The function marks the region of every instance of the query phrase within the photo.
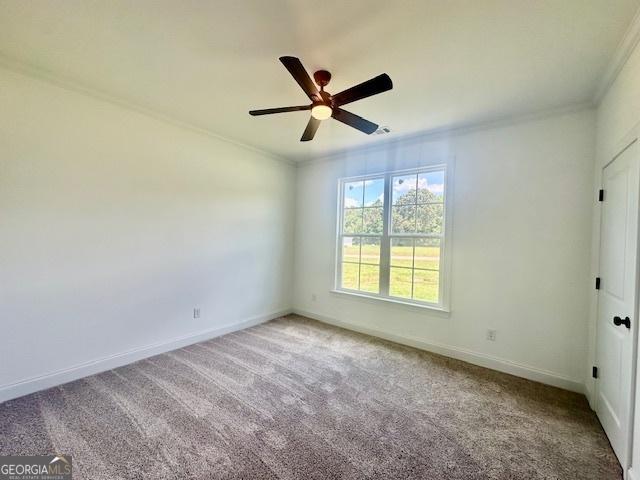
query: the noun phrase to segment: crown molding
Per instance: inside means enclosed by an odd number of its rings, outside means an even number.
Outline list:
[[[0,67],[12,72],[24,75],[56,86],[60,88],[97,99],[143,115],[173,126],[245,149],[285,164],[295,166],[296,162],[288,158],[282,157],[245,143],[223,136],[203,127],[176,118],[144,105],[126,100],[103,91],[88,86],[54,73],[46,69],[14,59],[0,52]]]
[[[475,132],[511,126],[541,120],[552,117],[575,113],[586,110],[591,110],[595,107],[592,102],[588,101],[526,113],[489,118],[482,121],[437,128],[381,141],[370,144],[337,150],[327,154],[302,160],[296,162],[297,167],[301,167],[313,164],[332,161],[349,154],[358,154],[377,151],[415,143],[459,136]]]
[[[604,73],[599,83],[593,98],[593,102],[597,107],[624,67],[627,61],[640,41],[640,8],[638,8],[624,36],[617,46],[613,56]]]

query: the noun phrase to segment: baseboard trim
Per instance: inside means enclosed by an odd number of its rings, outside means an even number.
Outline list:
[[[586,377],[584,385],[584,393],[590,406],[591,410],[595,411],[595,386],[593,382],[589,377]]]
[[[167,341],[145,346],[87,362],[40,376],[30,378],[14,383],[0,386],[0,403],[32,393],[56,386],[132,363],[153,356],[217,337],[222,335],[254,326],[291,313],[290,309],[253,317],[243,321],[197,332]]]
[[[373,328],[356,325],[323,315],[308,311],[294,308],[293,313],[346,329],[351,330],[442,355],[494,370],[564,389],[584,394],[584,387],[583,383],[563,376],[553,372],[522,364],[505,359],[453,346],[430,342],[411,337],[393,334]]]

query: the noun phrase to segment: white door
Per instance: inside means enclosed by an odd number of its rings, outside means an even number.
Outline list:
[[[598,300],[597,335],[597,365],[598,371],[596,412],[624,469],[628,465],[631,428],[631,403],[634,371],[633,358],[635,344],[634,339],[638,324],[636,305],[639,189],[640,179],[639,142],[634,142],[618,155],[603,170],[602,182],[604,193],[601,215],[600,268],[601,281]]]

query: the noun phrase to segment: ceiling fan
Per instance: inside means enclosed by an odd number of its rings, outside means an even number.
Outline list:
[[[249,111],[250,115],[255,116],[296,111],[311,110],[311,117],[301,138],[302,142],[312,140],[322,120],[332,117],[341,122],[367,134],[371,134],[378,129],[378,125],[339,107],[389,90],[393,87],[390,77],[385,73],[350,88],[334,95],[324,91],[324,87],[329,83],[331,76],[330,72],[323,70],[316,71],[313,75],[315,82],[321,89],[318,90],[298,58],[290,56],[282,56],[280,61],[294,78],[312,102],[310,105],[283,107]]]

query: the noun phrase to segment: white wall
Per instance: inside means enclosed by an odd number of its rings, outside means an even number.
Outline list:
[[[207,337],[225,327],[258,320],[288,310],[291,304],[292,246],[296,168],[254,151],[194,131],[190,131],[128,109],[7,70],[0,70],[0,339],[0,400],[48,385],[47,379],[30,380],[58,372],[48,384],[54,384],[153,352],[138,349],[155,344],[160,351],[166,342],[199,333]],[[132,351],[136,353],[98,365],[87,367],[87,363]],[[194,320],[192,308],[201,307],[201,318]]]
[[[597,151],[595,169],[595,179],[596,185],[601,185],[601,176],[603,167],[611,160],[631,131],[640,127],[640,45],[637,45],[614,82],[602,99],[597,111]],[[640,464],[640,382],[636,383],[636,410],[634,421],[634,439],[632,443],[632,471],[628,478],[640,480],[639,468]],[[596,295],[594,291],[591,295],[589,330],[589,353],[587,369],[594,365],[596,340],[595,336],[597,308]],[[598,270],[599,227],[600,223],[600,205],[594,201],[593,212],[593,236],[592,275],[596,277]],[[590,401],[594,407],[595,396],[593,380],[589,378],[586,384]]]
[[[595,118],[593,110],[582,110],[506,126],[439,138],[427,138],[310,162],[298,168],[294,308],[301,313],[462,358],[477,363],[575,390],[583,390],[586,356],[592,213]],[[449,317],[430,311],[355,298],[329,292],[333,287],[337,181],[340,177],[411,167],[454,158],[455,162],[454,184],[451,313]],[[497,342],[489,342],[484,338],[488,328],[497,329]]]

